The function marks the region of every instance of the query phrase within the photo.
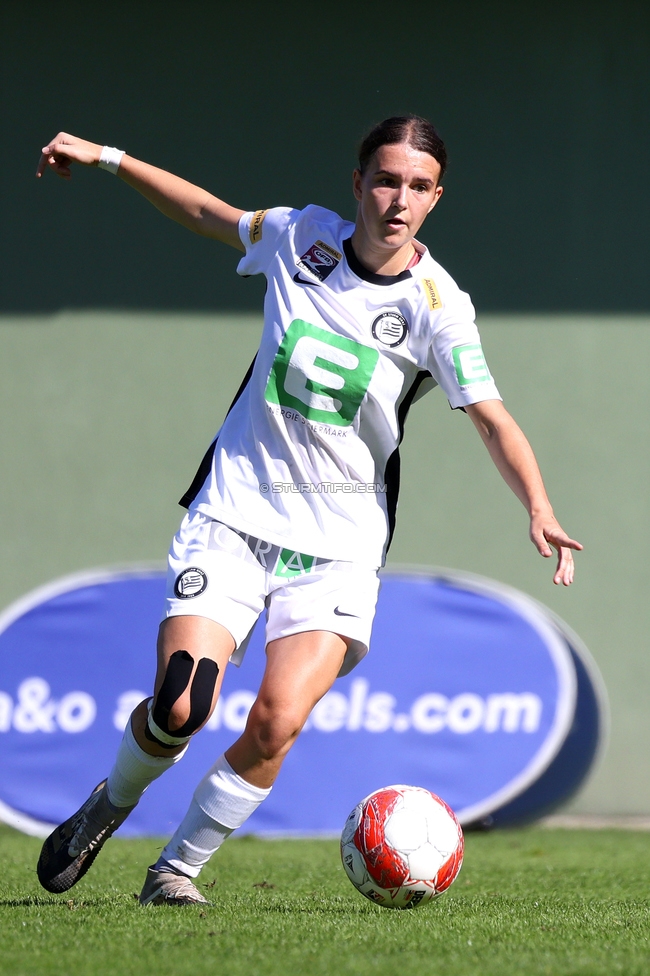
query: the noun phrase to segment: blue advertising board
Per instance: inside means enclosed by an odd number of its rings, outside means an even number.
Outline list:
[[[595,667],[576,635],[552,614],[522,593],[480,577],[442,571],[383,573],[370,654],[316,705],[270,796],[247,823],[246,830],[269,834],[331,834],[339,832],[350,809],[366,794],[394,782],[424,786],[446,799],[466,826],[519,822],[539,816],[574,792],[587,773],[603,739],[603,694]],[[42,834],[70,815],[110,770],[123,728],[133,707],[151,693],[155,662],[155,643],[164,595],[164,574],[157,569],[133,568],[77,574],[43,587],[9,607],[0,617],[0,818],[28,832]],[[264,668],[264,620],[256,626],[241,668],[228,667],[219,704],[206,728],[192,742],[185,758],[152,786],[120,831],[124,835],[169,834],[175,829],[201,776],[243,729]]]

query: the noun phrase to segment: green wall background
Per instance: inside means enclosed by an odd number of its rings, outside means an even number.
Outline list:
[[[23,312],[95,307],[193,310],[259,309],[261,283],[239,281],[230,273],[234,262],[167,221],[106,173],[76,171],[70,186],[57,179],[33,180],[40,148],[61,129],[123,149],[193,180],[244,209],[318,202],[353,217],[350,177],[358,142],[370,125],[391,114],[414,111],[433,119],[448,144],[451,162],[443,199],[421,237],[483,311],[650,311],[646,278],[650,148],[650,4],[642,0],[413,0],[405,8],[386,0],[248,1],[114,0],[109,4],[37,0],[4,0],[0,7],[0,120],[7,145],[0,194],[0,311]]]
[[[647,363],[650,358],[650,319],[642,317],[482,316],[479,320],[488,360],[507,404],[535,446],[560,523],[583,543],[575,586],[560,591],[551,584],[552,568],[528,543],[526,514],[500,479],[466,416],[450,410],[438,390],[413,406],[403,447],[403,486],[390,562],[445,566],[477,572],[521,588],[554,609],[580,634],[601,667],[613,706],[611,744],[602,765],[573,806],[578,811],[605,814],[650,814],[650,714],[647,704],[650,685],[648,570],[650,532],[647,508],[650,419]],[[0,317],[0,452],[3,474],[0,496],[0,607],[53,577],[94,566],[163,559],[182,512],[176,505],[223,416],[256,349],[261,325],[259,317],[69,312],[51,316]]]

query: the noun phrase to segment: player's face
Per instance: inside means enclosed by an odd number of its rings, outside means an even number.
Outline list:
[[[415,149],[406,143],[381,146],[370,161],[363,175],[356,169],[354,173],[354,195],[359,202],[358,225],[371,244],[384,248],[397,249],[410,241],[417,233],[422,224],[441,196],[443,188],[438,185],[440,166],[433,156]]]

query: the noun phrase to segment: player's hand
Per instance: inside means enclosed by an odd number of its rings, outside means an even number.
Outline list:
[[[572,550],[582,550],[583,546],[578,542],[568,537],[553,515],[532,515],[530,527],[530,538],[542,556],[549,559],[553,554],[553,549],[557,550],[558,559],[553,581],[556,585],[562,584],[568,586],[574,581],[574,562]]]
[[[75,162],[84,165],[97,166],[100,158],[103,147],[63,132],[61,132],[43,149],[36,173],[39,179],[48,168],[61,177],[68,180],[71,178],[70,163]]]

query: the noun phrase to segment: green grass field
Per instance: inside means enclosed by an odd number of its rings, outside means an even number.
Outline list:
[[[341,869],[336,841],[267,841],[244,837],[229,841],[200,878],[211,906],[179,909],[140,907],[136,899],[148,864],[162,844],[147,840],[111,840],[87,877],[66,896],[50,896],[39,887],[33,870],[41,842],[0,826],[0,852],[3,868],[0,883],[0,972],[5,976],[101,974],[168,976],[289,976],[344,976],[376,972],[386,976],[414,973],[453,976],[597,976],[615,973],[644,976],[650,972],[650,835],[621,831],[572,831],[532,829],[467,836],[465,865],[452,889],[438,900],[413,911],[399,912],[378,908],[356,893]]]

